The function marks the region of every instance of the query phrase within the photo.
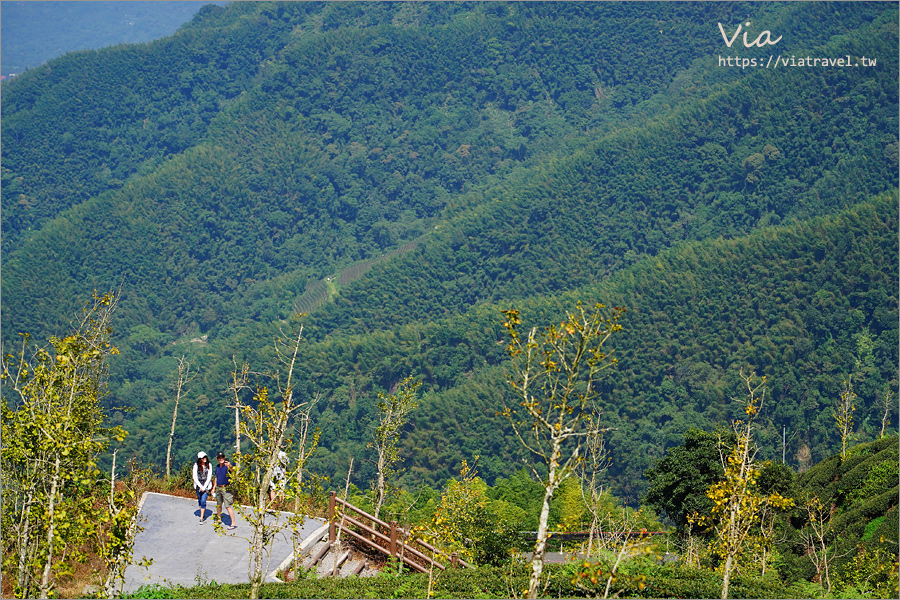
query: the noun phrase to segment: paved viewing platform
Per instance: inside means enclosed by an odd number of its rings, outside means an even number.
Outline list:
[[[133,554],[135,563],[145,557],[153,559],[153,564],[146,569],[130,564],[125,573],[124,593],[130,593],[145,585],[153,584],[190,586],[213,581],[220,583],[249,583],[251,527],[235,508],[237,518],[236,529],[217,534],[210,515],[215,515],[215,502],[207,502],[207,521],[203,524],[199,524],[200,510],[196,499],[146,492],[142,498],[139,512],[140,524],[144,529],[136,535]],[[286,529],[278,533],[270,546],[271,552],[265,572],[270,574],[293,553],[290,530]],[[308,518],[298,529],[298,543],[323,526],[325,520],[318,518]],[[223,510],[222,519],[226,527],[231,524],[227,511]],[[276,516],[283,522],[293,513],[281,512]],[[268,575],[266,581],[275,581]]]

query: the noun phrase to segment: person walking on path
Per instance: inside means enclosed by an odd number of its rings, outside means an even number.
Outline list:
[[[218,464],[215,468],[215,474],[213,486],[213,492],[217,507],[216,518],[221,520],[221,512],[224,505],[231,519],[231,525],[226,529],[231,530],[236,529],[236,517],[232,507],[233,501],[233,495],[227,486],[230,484],[229,472],[232,466],[222,451],[217,454],[217,460]]]
[[[200,524],[205,523],[207,498],[213,487],[213,470],[209,460],[208,456],[205,452],[201,451],[197,455],[197,459],[193,467],[193,481],[200,509]]]

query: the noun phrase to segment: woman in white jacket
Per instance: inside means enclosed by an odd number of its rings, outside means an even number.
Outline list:
[[[208,496],[213,484],[212,475],[212,469],[207,454],[201,450],[197,456],[197,460],[193,468],[193,481],[200,508],[200,522],[202,525],[205,521],[206,504]]]

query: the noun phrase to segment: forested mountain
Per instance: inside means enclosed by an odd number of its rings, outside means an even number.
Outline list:
[[[613,342],[620,366],[603,385],[605,422],[619,429],[611,434],[612,465],[609,473],[621,494],[635,502],[643,489],[642,475],[687,429],[724,423],[740,413],[738,369],[749,364],[769,377],[769,398],[764,408],[758,438],[764,459],[782,458],[782,427],[791,438],[786,451],[789,462],[801,468],[828,455],[841,443],[831,410],[846,374],[856,372],[858,434],[865,440],[878,434],[883,410],[877,403],[888,385],[896,385],[898,256],[897,197],[894,192],[835,215],[792,226],[764,229],[745,238],[689,243],[623,270],[600,284],[559,295],[519,302],[485,303],[457,317],[399,326],[366,335],[333,336],[305,347],[302,370],[308,393],[329,389],[317,423],[323,429],[316,464],[324,473],[339,474],[352,456],[365,456],[376,400],[373,390],[387,389],[411,373],[429,386],[402,447],[411,478],[436,483],[452,476],[461,458],[480,456],[480,471],[487,480],[506,475],[519,464],[517,444],[498,410],[513,400],[504,379],[505,345],[500,310],[518,305],[527,324],[556,323],[577,299],[627,306],[623,334]],[[133,434],[156,454],[163,453],[171,405],[150,403],[134,421]],[[187,431],[214,430],[212,439],[227,439],[230,425],[225,419],[216,424],[189,409]],[[224,388],[232,363],[214,365],[198,356],[215,383]],[[237,353],[248,338],[235,336],[226,348]],[[372,465],[357,466],[362,482],[371,473]]]
[[[131,431],[126,450],[153,465],[164,460],[175,358],[187,353],[199,371],[176,431],[177,460],[187,460],[196,446],[228,448],[231,423],[224,396],[233,356],[260,371],[271,368],[271,341],[292,311],[308,311],[302,388],[323,394],[316,420],[323,436],[315,467],[330,476],[344,472],[350,455],[365,457],[377,393],[412,374],[428,389],[404,442],[408,481],[441,481],[455,473],[460,459],[480,455],[480,470],[488,480],[518,471],[515,446],[495,416],[506,394],[500,309],[518,307],[535,326],[551,322],[578,299],[626,306],[625,333],[614,341],[621,364],[604,386],[616,488],[634,503],[643,489],[642,471],[690,426],[710,428],[729,418],[740,365],[770,376],[763,453],[780,456],[782,427],[787,428],[789,464],[799,467],[833,453],[838,438],[829,413],[843,376],[858,372],[860,437],[871,437],[881,417],[875,403],[897,372],[898,7],[879,3],[265,3],[207,6],[174,36],[148,44],[67,55],[4,84],[2,344],[9,351],[19,330],[41,337],[62,331],[70,315],[93,289],[122,288],[115,330],[122,353],[112,365],[109,402],[114,420]],[[720,56],[766,59],[770,52],[787,56],[878,58],[875,67],[720,68]],[[716,24],[748,23],[783,35],[776,49],[726,47]],[[356,473],[361,486],[372,473],[370,464]]]

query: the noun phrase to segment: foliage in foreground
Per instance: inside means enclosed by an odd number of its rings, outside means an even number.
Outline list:
[[[261,598],[427,598],[428,574],[408,574],[403,576],[381,575],[373,578],[319,579],[305,579],[295,582],[279,584],[264,584],[259,591]],[[722,583],[716,573],[696,570],[677,565],[658,566],[653,558],[634,561],[622,572],[628,575],[618,579],[613,589],[619,596],[649,598],[702,598],[717,597]],[[528,586],[529,572],[528,565],[516,564],[508,567],[482,567],[473,570],[465,569],[450,570],[435,576],[433,591],[434,598],[520,598]],[[208,584],[192,588],[147,586],[129,598],[247,598],[250,584],[232,585]],[[776,579],[738,579],[732,587],[734,598],[777,598],[810,597],[810,588],[785,586]],[[581,588],[572,581],[579,565],[548,565],[544,572],[550,577],[540,596],[556,598],[595,597],[597,590]],[[641,590],[636,581],[645,583]]]
[[[796,477],[782,465],[763,463],[758,479],[758,489],[765,495],[796,498],[795,506],[789,511],[768,512],[756,529],[766,537],[765,561],[756,558],[740,566],[746,577],[758,572],[766,573],[766,562],[777,571],[777,577],[796,586],[813,586],[828,597],[861,597],[898,598],[897,522],[898,506],[898,437],[888,436],[876,441],[852,447],[845,457],[836,454]],[[703,465],[712,464],[715,447],[702,441],[712,442],[717,434],[692,431],[685,435],[685,445],[674,448],[648,475],[652,482],[648,502],[672,518],[684,513],[685,507],[698,505],[705,483],[698,478],[686,484],[681,481],[697,471],[687,467],[690,462]],[[712,531],[682,528],[678,531],[682,557],[689,564],[714,568],[721,563],[710,551],[716,542],[707,547]],[[718,489],[718,484],[706,488],[709,493]],[[720,470],[718,478],[727,476]],[[715,512],[709,507],[704,514]]]
[[[3,445],[0,460],[4,491],[2,506],[2,544],[4,577],[13,578],[12,591],[16,597],[48,597],[54,594],[60,580],[73,574],[73,564],[86,561],[88,554],[95,553],[105,560],[104,591],[111,599],[121,587],[125,567],[131,562],[135,513],[133,490],[116,490],[114,468],[108,480],[97,467],[97,456],[106,449],[111,439],[121,441],[127,433],[121,427],[107,427],[101,401],[106,391],[107,358],[119,352],[110,344],[110,319],[120,297],[116,294],[95,294],[68,335],[63,338],[52,337],[46,346],[34,345],[25,334],[20,352],[2,357],[3,402],[0,406]],[[109,482],[108,501],[102,488]]]
[[[552,325],[540,331],[534,326],[524,339],[519,332],[519,310],[502,311],[506,319],[504,326],[511,338],[507,350],[512,360],[512,374],[507,380],[515,391],[521,410],[505,408],[502,414],[509,419],[517,438],[529,455],[531,465],[544,490],[536,543],[534,548],[528,598],[536,598],[540,584],[549,530],[549,517],[551,501],[555,492],[579,466],[581,445],[603,437],[595,401],[599,398],[598,381],[602,372],[617,362],[603,344],[623,327],[617,322],[624,310],[617,307],[607,312],[604,305],[597,303],[592,311],[586,311],[579,301],[576,312],[568,313],[559,327]],[[546,468],[546,476],[538,469]]]

